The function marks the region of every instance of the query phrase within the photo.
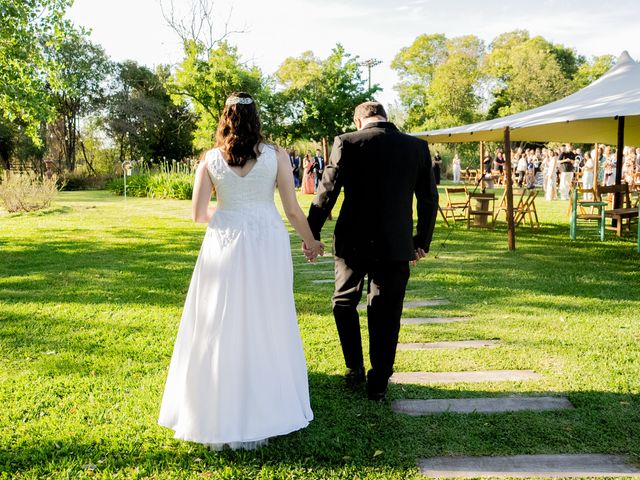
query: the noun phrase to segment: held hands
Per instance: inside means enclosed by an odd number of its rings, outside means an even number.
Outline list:
[[[305,256],[309,262],[314,262],[317,257],[324,255],[324,251],[325,245],[321,242],[317,240],[313,240],[312,242],[302,242],[302,250]]]
[[[424,249],[418,248],[415,251],[416,255],[416,259],[411,262],[413,266],[416,266],[418,261],[419,260],[426,257],[427,255],[427,251],[426,253]]]

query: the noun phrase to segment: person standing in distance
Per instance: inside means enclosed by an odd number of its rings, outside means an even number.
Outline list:
[[[357,306],[362,296],[364,277],[368,275],[367,304],[371,367],[366,378],[368,399],[384,400],[389,378],[392,374],[405,292],[409,276],[409,264],[426,256],[431,242],[437,213],[438,197],[428,145],[425,141],[400,132],[394,124],[389,122],[383,106],[377,102],[365,102],[355,108],[354,119],[358,131],[336,136],[317,194],[310,208],[308,219],[315,238],[319,240],[321,230],[343,187],[344,197],[334,232],[335,284],[333,311],[347,369],[345,377],[348,385],[354,387],[366,381]],[[417,228],[413,235],[413,196],[417,199]]]
[[[316,149],[314,159],[315,163],[314,167],[315,179],[315,192],[317,192],[319,184],[323,174],[325,166],[325,160],[321,153],[320,149]]]

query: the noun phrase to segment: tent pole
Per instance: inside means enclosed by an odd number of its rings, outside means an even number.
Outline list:
[[[513,211],[513,200],[512,177],[511,149],[510,128],[506,127],[504,131],[505,174],[506,178],[505,191],[507,206],[507,212],[506,212],[508,227],[508,247],[510,251],[515,251],[515,231]]]
[[[594,167],[593,174],[594,172],[593,182],[593,186],[594,192],[597,192],[598,181],[599,161],[599,144],[595,142],[594,151],[594,160],[593,158]]]
[[[480,170],[479,170],[481,174],[484,173],[484,162],[483,164],[485,153],[485,146],[484,142],[480,142]]]
[[[618,127],[616,161],[615,184],[620,185],[622,181],[622,164],[624,160],[623,152],[624,146],[624,134],[625,116],[618,116]],[[620,193],[616,193],[614,197],[614,203],[613,208],[620,208],[621,198]]]

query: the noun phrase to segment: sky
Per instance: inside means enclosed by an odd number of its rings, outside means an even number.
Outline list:
[[[476,0],[304,0],[215,0],[214,6],[220,34],[226,22],[229,29],[244,31],[229,36],[229,41],[237,46],[244,61],[259,66],[265,74],[274,73],[285,58],[310,50],[320,57],[325,58],[337,43],[341,43],[347,52],[363,60],[374,58],[383,62],[371,70],[372,82],[380,85],[384,90],[375,96],[386,105],[394,103],[398,98],[393,86],[399,82],[390,65],[395,55],[421,34],[442,33],[449,37],[474,34],[489,44],[498,34],[517,29],[527,29],[530,33],[575,49],[578,53],[586,56],[612,54],[617,57],[623,50],[628,50],[634,59],[640,58],[639,30],[640,2],[636,0]],[[130,59],[151,67],[161,64],[177,65],[182,56],[180,39],[167,25],[162,15],[160,3],[167,9],[172,1],[178,16],[185,16],[193,0],[75,0],[67,16],[76,24],[90,29],[92,40],[102,46],[114,61]],[[363,79],[368,77],[363,67]]]

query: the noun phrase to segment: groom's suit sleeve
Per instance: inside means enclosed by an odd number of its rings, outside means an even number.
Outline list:
[[[431,158],[427,142],[424,140],[425,155],[420,158],[418,170],[418,177],[415,190],[415,194],[417,201],[417,218],[416,234],[414,237],[414,248],[421,248],[428,253],[432,238],[438,210],[438,203],[439,197],[433,171]]]
[[[325,166],[321,181],[318,187],[318,191],[311,204],[308,216],[308,220],[312,233],[318,241],[320,238],[320,233],[324,224],[335,204],[342,188],[342,178],[340,170],[341,166],[343,145],[341,137],[337,136],[334,141],[329,162]]]

